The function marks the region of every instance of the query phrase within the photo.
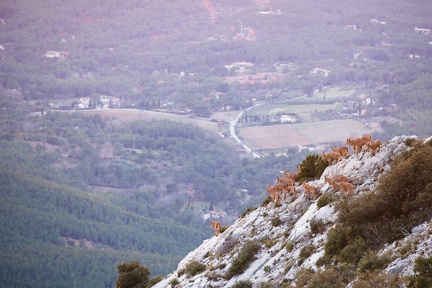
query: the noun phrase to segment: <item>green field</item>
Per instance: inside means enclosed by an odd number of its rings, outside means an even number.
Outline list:
[[[324,95],[326,99],[338,98],[345,97],[349,97],[357,93],[358,93],[358,87],[343,87],[337,86],[335,87],[325,88],[320,92],[315,92],[313,96],[313,98],[323,99]]]
[[[286,104],[282,105],[270,104],[265,104],[259,106],[249,113],[250,116],[258,115],[261,116],[270,115],[274,115],[278,113],[288,113],[303,114],[312,113],[318,111],[324,111],[333,109],[337,108],[337,104],[304,104],[300,105]]]

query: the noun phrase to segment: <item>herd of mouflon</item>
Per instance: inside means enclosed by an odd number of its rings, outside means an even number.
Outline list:
[[[301,165],[298,165],[296,173],[283,172],[282,176],[277,175],[276,184],[267,186],[267,191],[271,197],[272,201],[278,205],[279,201],[285,199],[287,195],[297,197],[298,195],[296,188],[301,186],[303,189],[303,195],[309,199],[316,199],[319,195],[319,189],[305,181],[301,181],[300,173],[301,171]],[[351,147],[355,154],[357,154],[363,151],[372,153],[369,155],[374,156],[381,146],[381,141],[378,139],[373,141],[371,135],[366,135],[358,138],[347,138],[346,143]],[[352,184],[347,176],[340,175],[338,176],[330,177],[324,176],[325,183],[327,183],[336,191],[346,192],[348,196],[352,196],[355,188],[354,184]],[[332,147],[332,152],[326,154],[323,150],[321,160],[329,166],[339,162],[345,157],[345,160],[349,155],[349,150],[348,146],[344,146],[340,147]]]
[[[317,199],[320,193],[319,189],[313,185],[301,180],[301,165],[298,165],[296,173],[289,173],[286,171],[276,177],[276,184],[267,186],[267,191],[271,197],[272,203],[273,201],[277,207],[279,205],[279,201],[285,199],[289,196],[298,197],[297,187],[302,187],[304,196],[308,199]],[[362,152],[371,152],[370,156],[374,156],[381,146],[382,142],[378,139],[373,141],[371,135],[367,135],[357,138],[347,138],[346,143],[351,147],[355,154]],[[352,196],[355,188],[354,184],[352,184],[347,176],[341,175],[336,175],[338,176],[330,177],[324,176],[325,183],[327,183],[333,188],[335,192],[339,191],[345,193],[349,196]],[[329,166],[339,162],[345,157],[345,160],[349,155],[349,149],[346,145],[341,147],[332,147],[332,152],[326,154],[323,150],[321,160]],[[221,224],[220,222],[216,222],[211,220],[210,225],[214,230],[214,235],[218,236],[220,234]]]

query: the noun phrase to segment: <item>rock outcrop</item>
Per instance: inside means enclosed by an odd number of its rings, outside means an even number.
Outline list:
[[[299,193],[297,198],[291,197],[280,201],[279,208],[272,203],[254,209],[239,219],[221,234],[204,241],[200,246],[186,256],[179,264],[177,269],[153,287],[171,287],[171,283],[177,283],[177,287],[230,287],[239,280],[250,280],[255,288],[264,283],[277,283],[275,287],[279,287],[280,283],[290,283],[294,285],[296,274],[301,268],[317,269],[316,261],[323,256],[328,232],[337,219],[337,213],[331,203],[319,208],[317,204],[318,200],[310,200],[303,193],[303,188],[299,184],[296,188]],[[368,152],[361,152],[326,168],[320,179],[308,183],[315,186],[321,195],[332,194],[337,198],[344,197],[343,192],[337,192],[324,181],[325,176],[331,177],[339,175],[346,175],[355,186],[354,197],[374,190],[381,175],[391,170],[391,164],[399,154],[411,148],[406,145],[408,139],[418,139],[414,136],[400,136],[382,144],[381,148],[374,157]],[[432,239],[429,231],[432,224],[428,222],[417,227],[403,240],[398,242],[417,240],[416,252],[403,259],[399,257],[387,266],[384,272],[408,275],[413,273],[414,258],[420,254],[426,257],[431,255]],[[230,278],[226,276],[234,261],[247,241],[253,241],[259,244],[259,251],[255,254],[255,258],[242,273]],[[199,271],[193,276],[188,273],[188,263],[199,263],[204,269]],[[384,248],[381,252],[390,251],[396,251],[404,245],[394,243]],[[311,229],[311,223],[319,223],[323,224],[320,230]],[[305,247],[313,247],[309,253],[304,253]]]

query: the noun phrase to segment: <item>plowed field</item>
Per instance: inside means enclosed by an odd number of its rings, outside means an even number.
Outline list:
[[[345,142],[347,137],[358,137],[375,131],[365,126],[362,122],[354,120],[336,120],[332,121],[306,123],[265,126],[241,128],[237,130],[239,135],[247,145],[256,150],[276,149],[312,145],[319,145],[338,141]]]

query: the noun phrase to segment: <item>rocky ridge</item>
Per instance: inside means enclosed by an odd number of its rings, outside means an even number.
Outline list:
[[[317,269],[317,260],[324,255],[324,249],[327,238],[327,234],[337,218],[337,214],[332,203],[319,208],[316,200],[310,200],[305,197],[302,186],[297,186],[298,197],[282,200],[278,208],[272,203],[257,208],[238,220],[221,234],[204,241],[200,246],[190,253],[178,264],[178,268],[153,287],[170,287],[172,283],[176,283],[178,287],[230,287],[238,281],[243,280],[250,280],[255,287],[270,282],[279,287],[280,283],[289,283],[293,286],[297,272],[302,268]],[[399,136],[383,144],[380,150],[373,156],[368,152],[363,152],[352,156],[326,168],[320,179],[308,182],[318,188],[321,194],[335,194],[339,197],[344,197],[330,187],[324,180],[325,176],[332,177],[338,175],[347,175],[355,186],[354,196],[373,191],[381,174],[391,171],[391,164],[400,153],[410,149],[406,144],[409,139],[418,139],[414,136]],[[414,260],[420,255],[427,257],[431,256],[432,238],[429,232],[432,227],[432,220],[415,228],[404,239],[386,246],[380,253],[391,251],[395,258],[384,271],[388,273],[396,273],[406,275],[413,275]],[[224,278],[233,262],[243,246],[249,239],[261,244],[259,250],[255,255],[256,259],[252,262],[244,272],[229,279]],[[192,261],[206,268],[199,271],[193,276],[183,272]],[[321,220],[325,225],[324,230],[313,235],[311,228],[311,222]],[[414,240],[416,244],[410,255],[403,256],[398,251]],[[306,256],[301,253],[302,249],[309,246],[314,247],[313,252]]]

